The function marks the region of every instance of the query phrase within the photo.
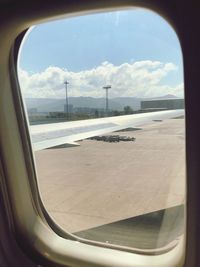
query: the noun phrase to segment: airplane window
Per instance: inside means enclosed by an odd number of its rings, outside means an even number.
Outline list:
[[[103,243],[107,246],[114,245],[127,250],[152,251],[163,251],[176,245],[184,231],[185,177],[185,133],[182,53],[178,39],[172,27],[160,16],[143,8],[126,11],[116,11],[71,18],[50,22],[35,26],[27,35],[23,43],[18,61],[18,72],[21,89],[25,101],[30,127],[30,131],[35,158],[38,182],[42,200],[49,214],[58,225],[78,238]]]

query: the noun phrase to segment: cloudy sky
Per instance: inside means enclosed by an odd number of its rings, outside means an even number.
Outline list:
[[[69,96],[81,96],[104,97],[105,93],[102,87],[108,84],[113,87],[109,92],[109,97],[153,97],[171,94],[181,97],[183,96],[183,76],[182,57],[179,42],[176,35],[173,30],[166,21],[154,13],[149,11],[136,9],[131,11],[112,12],[86,16],[58,21],[51,22],[36,26],[28,33],[21,49],[18,65],[19,78],[22,90],[25,97],[53,98],[65,98],[64,81],[69,81],[68,90]]]

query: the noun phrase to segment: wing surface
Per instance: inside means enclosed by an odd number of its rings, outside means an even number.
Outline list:
[[[33,148],[35,151],[44,149],[52,147],[60,146],[64,144],[79,145],[76,141],[79,141],[90,137],[104,134],[124,129],[130,127],[137,127],[145,124],[150,123],[154,120],[160,120],[167,119],[184,115],[184,110],[178,109],[180,110],[172,110],[153,112],[136,114],[111,117],[85,120],[65,122],[48,124],[36,125],[30,126],[31,138],[32,138]]]

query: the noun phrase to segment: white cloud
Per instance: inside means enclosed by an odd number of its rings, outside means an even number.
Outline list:
[[[112,88],[109,92],[109,97],[120,97],[118,96],[126,97],[130,96],[139,97],[154,97],[169,94],[173,94],[179,96],[183,96],[183,82],[174,87],[167,85],[163,85],[162,80],[172,72],[176,71],[177,67],[172,63],[164,63],[157,61],[145,60],[147,61],[139,61],[131,63],[126,63],[116,66],[108,62],[104,62],[100,65],[92,69],[78,72],[73,72],[57,67],[50,66],[45,70],[43,72],[31,74],[21,69],[19,71],[19,78],[22,91],[25,97],[44,98],[60,98],[65,96],[64,83],[66,80],[69,82],[68,91],[69,96],[81,96],[104,97],[105,93],[101,88],[107,84],[111,84]]]

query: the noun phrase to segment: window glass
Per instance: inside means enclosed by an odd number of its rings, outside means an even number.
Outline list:
[[[47,210],[56,223],[68,232],[85,239],[119,246],[125,249],[135,249],[159,251],[175,245],[183,234],[185,193],[185,133],[182,56],[179,42],[174,31],[165,20],[156,14],[147,10],[137,9],[129,11],[119,11],[83,16],[51,22],[35,26],[27,35],[22,45],[18,65],[18,72],[22,93],[26,104],[36,164],[38,182],[42,199]]]

